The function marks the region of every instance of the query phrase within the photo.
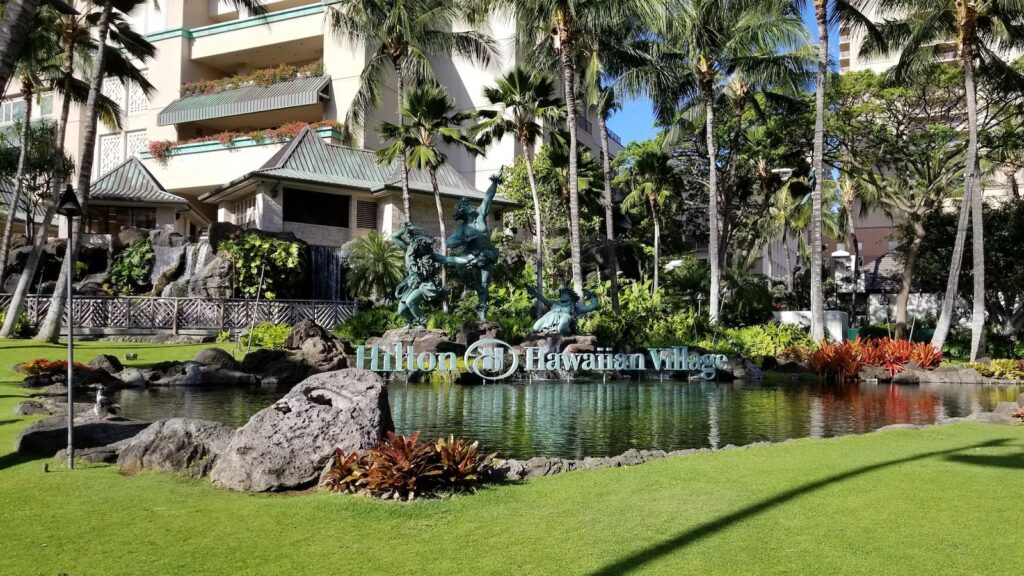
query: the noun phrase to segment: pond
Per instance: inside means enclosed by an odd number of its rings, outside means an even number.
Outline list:
[[[993,408],[998,401],[1015,400],[1024,387],[939,384],[897,386],[869,384],[829,385],[780,377],[765,382],[699,383],[676,381],[546,382],[512,382],[474,386],[391,383],[389,398],[397,432],[407,434],[418,430],[426,439],[450,434],[480,441],[484,449],[509,457],[526,458],[538,455],[569,458],[615,455],[632,448],[670,450],[744,444],[804,437],[825,437],[861,433],[896,423],[926,424]],[[219,421],[241,427],[251,415],[278,400],[287,390],[260,388],[229,389],[155,388],[117,392],[125,417],[151,419],[182,416]]]

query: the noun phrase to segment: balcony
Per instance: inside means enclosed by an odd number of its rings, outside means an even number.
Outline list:
[[[165,157],[159,158],[148,152],[141,153],[140,157],[146,167],[167,190],[180,195],[196,196],[245,175],[263,165],[286,144],[289,140],[259,140],[249,136],[235,137],[227,145],[216,139],[173,146]],[[333,143],[340,143],[340,135],[331,125],[315,129],[321,138]]]
[[[221,70],[232,71],[244,68],[271,66],[283,63],[309,61],[322,57],[324,45],[324,5],[318,2],[271,12],[262,16],[239,19],[190,29],[187,34],[192,38],[191,60]]]

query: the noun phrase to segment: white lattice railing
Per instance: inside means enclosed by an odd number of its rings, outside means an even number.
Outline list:
[[[220,330],[239,329],[264,322],[294,324],[307,319],[330,329],[353,315],[358,309],[355,301],[285,300],[246,300],[240,299],[214,300],[201,298],[76,296],[74,302],[74,324],[76,328],[155,330]],[[46,315],[50,302],[50,295],[34,295],[27,298],[26,311],[30,324],[36,326]],[[6,310],[12,298],[10,294],[0,294],[0,309]]]

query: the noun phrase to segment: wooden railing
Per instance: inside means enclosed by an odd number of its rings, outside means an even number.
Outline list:
[[[331,329],[353,315],[358,309],[356,302],[348,301],[286,300],[260,300],[230,299],[222,300],[191,298],[132,296],[76,296],[74,300],[74,327],[79,328],[167,331],[177,332],[181,330],[235,330],[264,322],[294,324],[307,319],[327,328]],[[25,312],[32,326],[37,326],[45,317],[50,304],[50,295],[32,295],[27,298]],[[13,298],[8,294],[0,294],[0,309],[6,310]]]

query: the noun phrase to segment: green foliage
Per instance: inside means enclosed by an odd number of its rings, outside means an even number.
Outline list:
[[[321,484],[321,488],[334,492],[360,493],[384,499],[411,500],[418,497],[459,493],[475,493],[495,455],[481,455],[477,442],[469,443],[453,436],[439,438],[433,443],[420,443],[418,432],[406,437],[389,432],[387,439],[377,447],[363,453],[355,452],[346,454],[337,449],[334,461]]]
[[[1010,380],[1019,381],[1024,380],[1024,360],[1016,359],[997,359],[987,363],[971,363],[967,366],[974,369],[984,376],[1001,380]]]
[[[365,298],[378,302],[393,302],[395,289],[402,279],[404,266],[404,254],[400,247],[384,235],[372,230],[368,235],[355,241],[348,261],[347,284],[350,292],[360,298]]]
[[[608,305],[584,317],[580,331],[595,335],[602,344],[614,347],[653,347],[680,345],[693,343],[711,332],[706,316],[698,313],[695,309],[670,306],[665,303],[660,290],[652,296],[650,281],[638,282],[626,281],[621,283],[619,292],[620,310],[617,314]],[[606,285],[600,292],[607,292]]]
[[[248,347],[260,347],[274,349],[279,349],[283,348],[285,341],[291,333],[291,327],[286,324],[276,324],[265,322],[255,326],[251,331],[247,331],[241,338],[241,345]]]
[[[17,339],[23,339],[30,338],[33,333],[28,316],[23,312],[18,318],[11,335],[12,338]],[[0,326],[6,321],[7,310],[0,311]]]
[[[245,231],[221,242],[219,248],[225,251],[234,263],[241,297],[254,298],[259,294],[261,278],[263,287],[262,298],[271,299],[295,293],[302,277],[304,253],[302,243],[284,240],[249,231]]]
[[[148,290],[153,266],[154,255],[151,242],[148,238],[135,243],[127,248],[115,257],[111,269],[111,281],[117,292],[124,294],[137,294]]]
[[[773,317],[774,305],[774,297],[767,278],[760,275],[742,275],[731,272],[726,282],[728,295],[722,306],[720,321],[727,326],[749,326],[771,321]]]
[[[382,335],[385,331],[403,326],[404,322],[394,309],[379,307],[362,310],[347,319],[334,329],[334,333],[339,337],[356,345],[362,345],[368,338]]]
[[[798,347],[808,348],[813,347],[813,341],[808,332],[799,326],[790,324],[767,323],[739,328],[729,328],[721,330],[718,334],[718,339],[711,341],[707,348],[718,353],[724,349],[757,362],[768,357],[779,357],[785,350]]]
[[[500,325],[504,340],[512,342],[520,342],[527,336],[535,320],[535,299],[522,287],[512,284],[492,285],[490,289],[490,310],[488,318]],[[475,292],[468,292],[450,308],[448,313],[437,311],[428,318],[427,327],[442,330],[451,337],[455,336],[466,323],[477,321],[476,307],[478,300]]]

